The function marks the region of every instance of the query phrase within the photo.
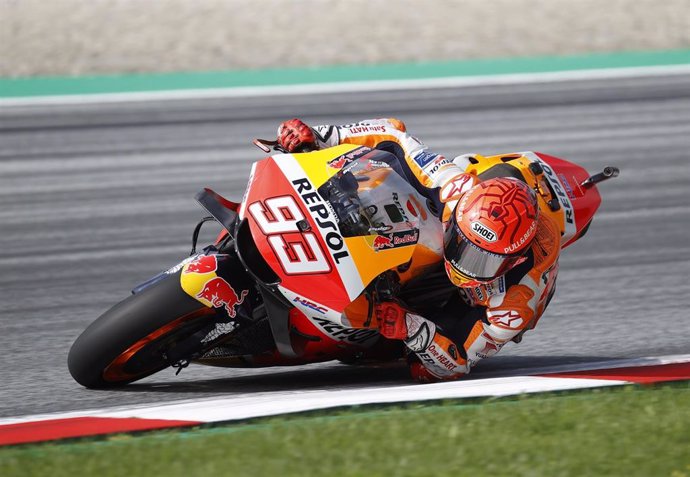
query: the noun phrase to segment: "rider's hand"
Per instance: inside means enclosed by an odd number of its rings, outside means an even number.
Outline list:
[[[317,149],[316,138],[312,129],[299,119],[295,118],[284,122],[278,127],[278,142],[287,152],[307,152]]]
[[[379,331],[385,338],[399,340],[403,340],[408,338],[408,333],[406,319],[407,312],[399,303],[392,301],[387,301],[376,304],[375,311],[378,323]]]

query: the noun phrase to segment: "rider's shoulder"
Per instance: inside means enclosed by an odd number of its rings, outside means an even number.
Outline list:
[[[561,248],[561,234],[559,228],[554,219],[549,215],[545,213],[540,213],[535,238],[531,246],[534,257],[534,267],[541,271],[549,270],[557,260],[560,254]]]
[[[405,123],[403,121],[396,118],[387,118],[386,120],[396,129],[402,132],[406,132],[407,130]]]
[[[370,125],[380,125],[387,126],[393,129],[395,129],[401,132],[406,132],[407,130],[405,123],[401,119],[390,117],[385,118],[379,118],[366,120],[361,122],[361,124]]]

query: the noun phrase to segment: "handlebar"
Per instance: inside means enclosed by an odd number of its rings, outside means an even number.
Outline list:
[[[263,152],[268,153],[275,151],[283,153],[289,153],[289,151],[285,150],[280,144],[278,140],[269,140],[257,138],[253,140],[253,144],[260,148]],[[306,153],[311,152],[314,150],[311,146],[305,144],[293,151],[295,153]]]

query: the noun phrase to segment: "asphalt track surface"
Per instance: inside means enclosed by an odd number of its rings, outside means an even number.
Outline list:
[[[100,105],[6,108],[0,111],[0,411],[1,417],[278,390],[351,388],[408,382],[404,367],[360,368],[331,363],[295,368],[252,370],[217,369],[193,365],[176,377],[171,369],[118,391],[89,391],[73,382],[65,364],[70,344],[91,321],[130,292],[131,287],[188,255],[192,228],[203,214],[192,195],[206,185],[231,198],[240,199],[251,162],[263,155],[249,143],[253,137],[271,137],[280,121],[297,116],[311,123],[346,123],[369,117],[395,116],[405,120],[410,131],[439,152],[452,156],[462,152],[498,153],[532,149],[571,159],[594,173],[607,165],[619,166],[622,176],[600,186],[604,202],[586,238],[563,252],[557,295],[536,330],[527,334],[521,345],[508,345],[498,356],[479,364],[470,377],[476,379],[525,368],[616,358],[690,353],[690,159],[690,75],[392,92],[153,102]]]

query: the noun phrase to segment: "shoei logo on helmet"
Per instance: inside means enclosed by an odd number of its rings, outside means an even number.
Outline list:
[[[486,241],[491,243],[497,241],[497,234],[487,227],[478,221],[471,222],[471,231],[478,235]]]

